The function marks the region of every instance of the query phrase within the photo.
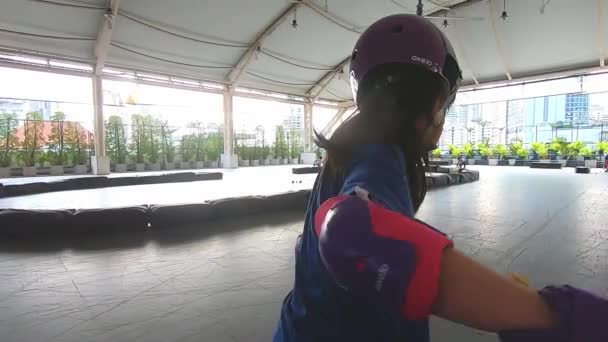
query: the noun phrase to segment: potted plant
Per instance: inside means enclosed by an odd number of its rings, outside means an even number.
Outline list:
[[[283,126],[277,126],[275,133],[274,153],[274,157],[277,161],[276,164],[286,164],[287,152],[287,143],[284,128]]]
[[[530,164],[527,160],[529,157],[529,151],[525,148],[522,146],[516,150],[516,155],[518,159],[514,165],[517,166],[526,166]]]
[[[43,120],[41,112],[28,112],[24,122],[24,139],[21,143],[21,151],[20,158],[23,165],[22,172],[25,177],[35,176],[37,174],[36,163],[38,160],[44,142],[43,131]]]
[[[523,144],[521,140],[517,139],[516,140],[509,144],[509,156],[508,161],[509,159],[509,165],[513,166],[519,158],[518,151],[523,148]]]
[[[452,164],[456,165],[460,156],[462,152],[462,149],[459,147],[455,145],[450,144],[448,147],[451,159],[452,159]]]
[[[489,157],[492,153],[492,149],[487,141],[485,141],[481,143],[478,143],[477,148],[482,158],[481,160],[477,160],[475,161],[475,165],[489,165],[489,161],[488,159]]]
[[[437,148],[431,152],[431,159],[436,161],[441,160],[442,151],[441,148]]]
[[[472,164],[472,161],[474,157],[474,148],[472,143],[467,143],[463,146],[462,151],[468,160],[468,163]]]
[[[198,139],[195,134],[188,134],[182,136],[181,141],[179,146],[180,156],[181,161],[180,162],[180,169],[189,169],[194,161]]]
[[[534,154],[534,158],[535,160],[539,160],[542,162],[549,162],[548,155],[548,150],[547,145],[546,143],[538,142],[532,142],[531,147],[532,150]]]
[[[559,161],[562,165],[562,166],[566,166],[567,161],[569,152],[569,145],[564,137],[557,137],[552,140],[552,141],[550,145],[550,149],[556,152],[556,156],[555,159]]]
[[[106,147],[111,160],[111,163],[114,164],[114,171],[120,173],[127,172],[127,139],[125,126],[121,117],[115,115],[108,117],[106,124]],[[81,135],[77,132],[79,127],[75,127],[76,135],[77,136]],[[81,154],[78,150],[77,154]],[[76,140],[77,145],[81,145],[77,142]]]
[[[88,162],[90,158],[90,151],[93,146],[92,141],[92,135],[78,123],[72,122],[68,122],[65,133],[66,134],[65,141],[67,145],[69,158],[74,166],[74,174],[85,174],[88,170]],[[121,148],[125,159],[126,157],[126,138],[125,136]],[[122,128],[124,133],[124,125]],[[125,166],[125,172],[126,170],[126,164]]]
[[[293,128],[290,132],[290,147],[289,145],[290,163],[293,164],[299,164],[299,160],[300,156],[303,151],[302,140],[300,132]]]
[[[598,142],[596,147],[597,151],[597,152],[601,155],[599,156],[603,158],[606,153],[608,153],[608,141],[601,141],[599,142]]]
[[[146,168],[151,171],[157,171],[161,170],[160,156],[161,141],[159,125],[159,121],[154,119],[150,114],[144,117],[146,136],[147,134],[145,155],[146,155],[148,162]]]
[[[64,175],[64,166],[66,163],[67,155],[65,147],[65,114],[62,112],[55,112],[51,117],[50,127],[51,126],[50,134],[48,140],[47,156],[50,163],[50,175]]]
[[[506,159],[509,152],[509,149],[505,146],[501,144],[497,144],[494,150],[495,155],[500,159],[497,161],[497,165],[502,166],[506,166],[510,165],[509,161]]]
[[[260,162],[260,157],[261,153],[260,152],[260,148],[258,147],[258,143],[257,138],[254,142],[254,146],[252,147],[251,154],[251,166],[259,166]]]
[[[18,141],[15,133],[18,127],[17,114],[2,112],[0,115],[0,178],[3,178],[11,176],[11,166],[13,162],[15,151],[18,145]]]
[[[131,118],[131,148],[132,158],[135,163],[135,171],[145,171],[145,159],[146,139],[146,135],[144,119],[142,115],[138,114],[134,114]]]
[[[167,121],[161,121],[159,127],[160,131],[162,160],[163,165],[165,170],[173,170],[175,167],[174,159],[175,161],[175,148],[173,140],[172,135],[176,130],[174,128],[170,128]]]
[[[213,168],[219,167],[219,161],[220,157],[223,152],[223,133],[221,132],[221,128],[218,127],[217,130],[213,130],[208,133],[204,141],[204,147],[203,149],[206,160],[205,166]],[[234,146],[237,147],[237,145]]]
[[[574,158],[578,161],[583,161],[584,157],[580,154],[581,149],[582,149],[586,146],[584,142],[578,140],[574,142],[573,142],[568,145],[569,155]]]
[[[597,166],[597,161],[594,157],[595,154],[591,148],[587,146],[583,147],[579,150],[579,156],[583,157],[585,161],[585,167],[592,168],[596,168]]]

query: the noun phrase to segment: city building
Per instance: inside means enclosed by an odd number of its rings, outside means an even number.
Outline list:
[[[303,134],[304,130],[304,114],[302,106],[291,106],[290,111],[287,115],[283,122],[283,126],[285,127],[286,132],[290,132],[294,130]]]
[[[589,122],[589,94],[585,93],[572,93],[565,96],[565,117],[566,121],[570,121],[574,123],[585,124]]]

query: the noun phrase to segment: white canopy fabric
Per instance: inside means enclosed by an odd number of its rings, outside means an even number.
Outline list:
[[[96,64],[95,48],[104,15],[111,15],[110,7],[118,3],[105,65],[230,84],[328,100],[347,101],[352,99],[348,82],[348,57],[359,34],[374,21],[391,13],[415,13],[418,0],[113,0],[2,0],[0,7],[0,48],[66,58]],[[432,19],[449,37],[461,62],[466,84],[475,84],[533,76],[550,72],[578,69],[603,65],[608,27],[604,20],[608,15],[608,0],[427,0],[423,2],[425,14],[438,17]],[[508,17],[504,20],[500,18],[505,3]]]

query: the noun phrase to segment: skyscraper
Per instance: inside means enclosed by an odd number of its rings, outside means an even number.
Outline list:
[[[284,127],[287,132],[294,130],[302,134],[304,130],[304,114],[302,106],[291,106],[290,111],[287,115],[283,122]]]
[[[566,95],[565,112],[565,117],[566,121],[570,121],[575,123],[586,124],[589,122],[589,94],[585,93],[572,93]]]

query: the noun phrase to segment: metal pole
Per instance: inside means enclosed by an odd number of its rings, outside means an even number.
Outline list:
[[[222,159],[222,163],[224,168],[236,168],[238,163],[238,158],[234,154],[234,136],[233,113],[233,100],[234,90],[231,86],[227,86],[223,95],[224,124],[224,154]]]
[[[93,75],[93,93],[94,115],[94,122],[95,144],[95,155],[98,157],[105,157],[107,154],[105,142],[105,130],[103,110],[103,95],[102,80],[100,75]]]
[[[313,117],[313,103],[308,99],[304,105],[304,144],[305,152],[311,152],[313,147],[313,123],[312,125]]]

